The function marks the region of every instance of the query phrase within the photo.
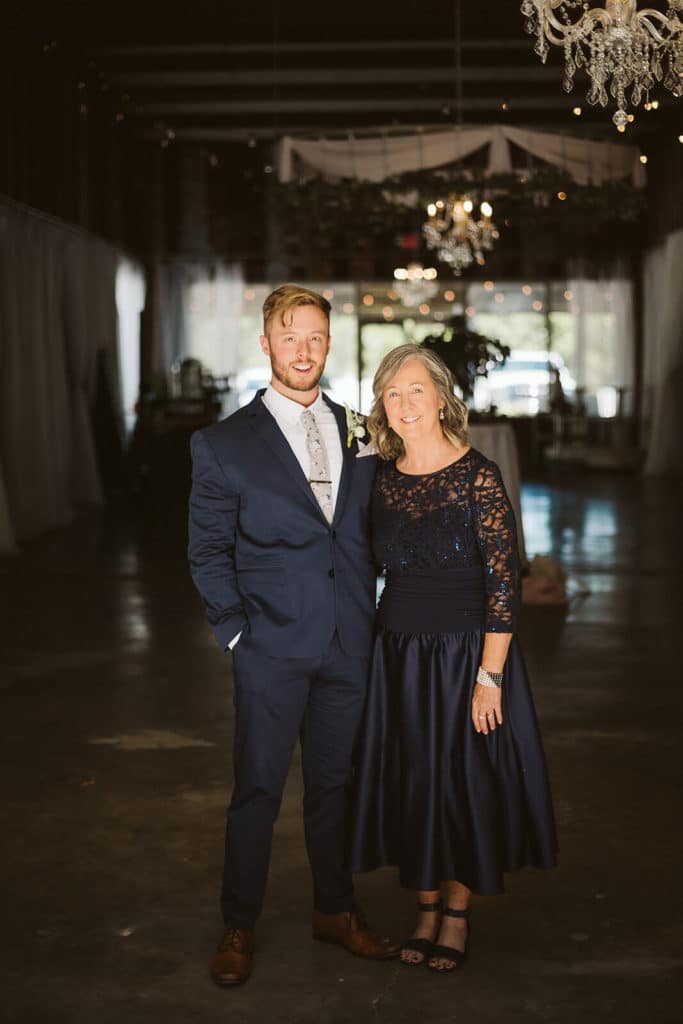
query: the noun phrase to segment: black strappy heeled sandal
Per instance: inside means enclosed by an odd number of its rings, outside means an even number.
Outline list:
[[[436,943],[432,945],[432,950],[429,959],[441,959],[449,962],[449,966],[438,967],[429,963],[430,969],[440,973],[449,973],[462,966],[468,955],[470,932],[469,918],[470,914],[469,908],[462,910],[457,910],[447,907],[442,911],[443,915],[455,918],[464,918],[468,924],[464,950],[458,950],[452,947]]]
[[[402,943],[399,956],[401,964],[411,967],[416,967],[422,965],[432,956],[435,946],[434,941],[420,937],[412,937]],[[439,912],[442,908],[442,904],[440,900],[432,904],[421,903],[417,902],[417,910],[423,912]],[[413,961],[409,960],[404,960],[400,955],[404,950],[420,953],[423,959]]]

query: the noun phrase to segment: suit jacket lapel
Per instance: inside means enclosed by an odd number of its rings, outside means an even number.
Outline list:
[[[339,487],[334,511],[333,522],[338,522],[343,511],[343,507],[348,493],[353,459],[357,448],[357,444],[352,444],[351,448],[347,447],[347,438],[348,430],[346,420],[346,414],[344,408],[331,400],[323,392],[323,399],[335,415],[339,432],[342,451],[342,469]]]
[[[289,444],[274,418],[264,404],[262,400],[263,389],[256,396],[250,404],[249,410],[254,426],[261,438],[273,453],[289,479],[299,486],[322,519],[327,522],[313,493],[311,486]]]

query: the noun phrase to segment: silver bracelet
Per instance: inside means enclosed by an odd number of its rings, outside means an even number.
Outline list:
[[[479,667],[476,679],[477,683],[483,686],[499,689],[502,687],[503,679],[503,672],[497,673],[487,671],[483,667]]]

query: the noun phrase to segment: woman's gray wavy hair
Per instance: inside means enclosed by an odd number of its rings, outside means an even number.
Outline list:
[[[399,458],[405,451],[403,442],[399,435],[390,427],[384,406],[383,396],[388,385],[405,363],[415,359],[425,366],[444,404],[444,419],[440,421],[444,435],[455,445],[459,446],[468,444],[467,431],[468,410],[465,403],[454,394],[454,378],[444,362],[433,352],[409,342],[391,350],[382,360],[373,379],[373,405],[367,421],[367,428],[381,458],[385,460]]]

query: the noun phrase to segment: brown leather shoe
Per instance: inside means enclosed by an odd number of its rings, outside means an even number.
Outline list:
[[[216,984],[223,986],[239,985],[249,978],[252,969],[254,946],[254,934],[252,930],[236,928],[228,928],[225,932],[211,963],[211,975]]]
[[[389,959],[397,956],[401,950],[399,945],[377,935],[369,929],[360,910],[335,914],[325,914],[314,910],[313,921],[313,939],[341,945],[350,952],[358,956],[373,959]]]

